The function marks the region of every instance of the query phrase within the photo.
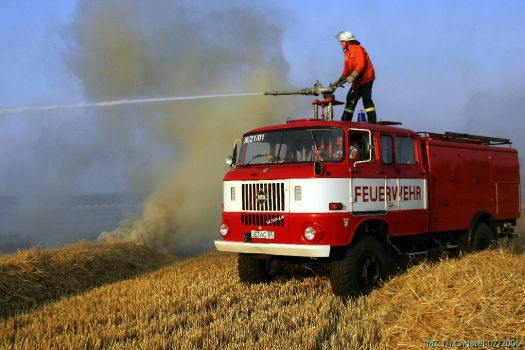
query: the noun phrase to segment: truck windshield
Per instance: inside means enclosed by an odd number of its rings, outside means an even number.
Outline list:
[[[271,164],[294,163],[301,163],[317,161],[334,162],[341,162],[344,158],[343,131],[338,128],[312,128],[308,129],[289,129],[250,134],[244,135],[242,142],[240,153],[239,165]]]

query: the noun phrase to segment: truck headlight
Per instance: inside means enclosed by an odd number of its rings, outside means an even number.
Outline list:
[[[226,224],[222,223],[224,224],[221,224],[219,228],[219,233],[220,231],[221,236],[225,237],[229,232],[229,228]]]
[[[316,228],[310,226],[306,228],[304,232],[304,237],[309,241],[313,241],[316,237],[318,233],[318,232],[316,229]]]

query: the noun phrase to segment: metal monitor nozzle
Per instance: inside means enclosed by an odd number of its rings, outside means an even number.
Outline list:
[[[333,112],[333,105],[342,104],[341,102],[335,100],[334,95],[333,95],[337,87],[332,86],[326,87],[323,86],[317,81],[312,88],[308,88],[293,90],[276,90],[264,92],[264,95],[278,96],[279,95],[303,95],[316,96],[323,95],[324,99],[322,100],[315,99],[313,103],[314,107],[314,118],[318,120],[318,107],[321,106],[322,108],[321,118],[325,120],[324,109],[327,105],[327,111],[326,120],[332,120]]]
[[[264,95],[270,95],[274,96],[283,95],[307,95],[314,96],[325,95],[329,95],[334,93],[337,87],[324,87],[317,81],[312,88],[308,88],[293,90],[276,90],[264,92]]]

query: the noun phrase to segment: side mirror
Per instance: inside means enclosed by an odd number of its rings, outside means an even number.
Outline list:
[[[315,176],[321,176],[323,172],[323,167],[321,162],[319,161],[315,161],[314,164],[314,172]]]
[[[232,152],[232,156],[228,156],[225,161],[227,165],[231,168],[236,166],[237,162],[238,145],[237,145],[240,140],[240,139],[236,140],[235,140]]]
[[[235,143],[234,146],[232,153],[232,156],[233,164],[236,164],[237,162],[237,143]]]

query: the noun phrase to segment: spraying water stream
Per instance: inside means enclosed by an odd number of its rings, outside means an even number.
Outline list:
[[[216,98],[235,97],[250,96],[263,95],[262,91],[255,93],[247,93],[225,94],[206,95],[194,96],[170,97],[147,98],[141,99],[128,99],[108,101],[93,102],[70,104],[56,105],[10,108],[0,109],[0,115],[13,114],[28,112],[45,111],[67,109],[89,108],[98,107],[105,107],[122,105],[146,103],[159,103],[164,102],[188,100],[203,99]]]

